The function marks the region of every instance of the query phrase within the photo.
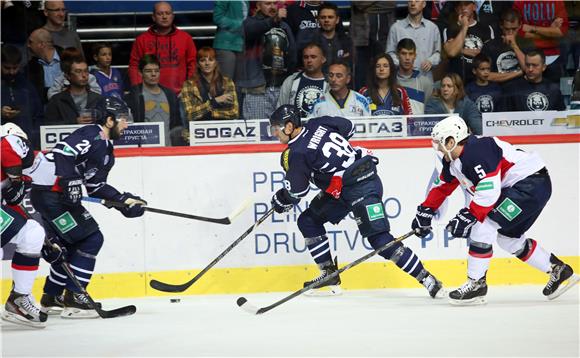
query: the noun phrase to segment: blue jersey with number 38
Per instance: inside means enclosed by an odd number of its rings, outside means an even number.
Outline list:
[[[333,175],[338,175],[360,158],[360,153],[349,144],[348,140],[354,133],[354,125],[350,120],[340,117],[324,116],[310,119],[302,128],[300,134],[288,143],[288,149],[283,153],[282,164],[286,171],[285,186],[291,196],[298,199],[308,194],[310,182],[314,183],[318,188],[325,190]]]

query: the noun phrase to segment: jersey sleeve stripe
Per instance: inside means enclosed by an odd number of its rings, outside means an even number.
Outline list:
[[[449,183],[443,180],[443,175],[442,173],[438,179],[440,183],[432,188],[424,202],[420,205],[427,207],[437,210],[440,206],[451,193],[456,189],[460,182],[455,178]]]

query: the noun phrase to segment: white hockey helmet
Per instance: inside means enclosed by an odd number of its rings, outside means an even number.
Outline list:
[[[468,128],[464,120],[459,115],[454,115],[445,118],[436,124],[433,129],[431,135],[433,142],[433,146],[437,151],[440,143],[443,149],[451,159],[451,152],[456,148],[458,143],[469,136]],[[450,137],[454,139],[455,143],[452,149],[447,150],[445,146],[446,140]]]
[[[6,123],[1,126],[2,127],[1,136],[3,137],[11,134],[28,140],[28,137],[26,133],[17,125],[13,123],[9,122],[10,123]]]

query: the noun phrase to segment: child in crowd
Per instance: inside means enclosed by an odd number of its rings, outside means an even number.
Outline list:
[[[123,87],[122,78],[119,70],[111,67],[112,59],[112,46],[108,43],[101,42],[95,44],[92,49],[93,59],[95,61],[96,65],[92,67],[90,72],[95,76],[100,87],[103,96],[112,96],[123,99]]]
[[[491,68],[491,59],[487,56],[481,53],[474,58],[472,71],[475,76],[475,80],[466,85],[465,90],[470,99],[474,102],[481,113],[498,111],[498,107],[502,89],[499,84],[488,80]]]

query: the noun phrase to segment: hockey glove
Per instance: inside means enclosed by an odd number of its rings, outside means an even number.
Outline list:
[[[273,196],[271,200],[271,204],[275,212],[280,213],[288,212],[292,209],[294,205],[288,198],[288,194],[286,189],[279,189]]]
[[[132,194],[127,192],[125,192],[118,197],[118,201],[123,203],[127,205],[126,207],[118,208],[124,216],[128,218],[132,218],[139,217],[143,215],[145,211],[145,207],[147,204],[147,202],[138,196]]]
[[[59,237],[48,237],[45,241],[43,246],[41,250],[41,254],[44,260],[53,265],[59,265],[66,261],[67,259],[68,252],[66,248],[58,238]]]
[[[468,208],[462,208],[459,212],[453,219],[449,221],[448,225],[446,226],[446,230],[451,233],[454,237],[461,238],[466,238],[470,237],[471,231],[477,220],[475,216],[469,212]]]
[[[83,180],[77,176],[73,178],[61,178],[59,183],[63,191],[63,201],[68,205],[73,206],[80,205],[82,196],[82,188]]]
[[[417,209],[416,215],[412,223],[412,229],[416,231],[416,235],[422,238],[426,237],[432,230],[431,225],[432,220],[435,213],[433,209],[431,208],[420,205]]]
[[[10,185],[6,188],[2,189],[2,197],[8,205],[15,205],[20,203],[26,194],[24,181],[18,180],[10,181]]]

